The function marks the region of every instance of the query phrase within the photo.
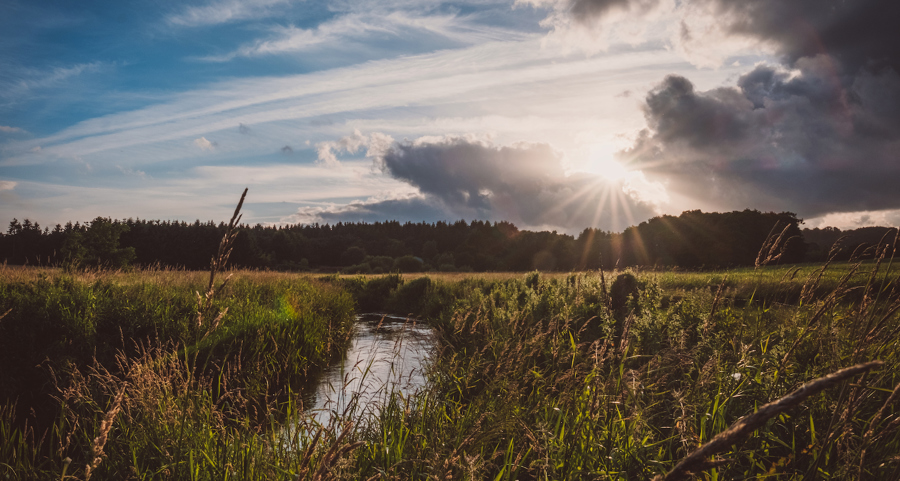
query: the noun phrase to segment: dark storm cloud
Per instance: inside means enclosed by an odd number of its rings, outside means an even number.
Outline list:
[[[790,64],[801,58],[825,54],[838,59],[852,74],[864,65],[887,65],[900,72],[900,29],[896,28],[900,16],[900,2],[893,0],[758,0],[754,1],[738,0],[698,0],[713,5],[716,12],[728,19],[728,31],[773,42],[778,46],[778,50]]]
[[[591,225],[619,229],[654,215],[653,206],[623,193],[623,186],[589,174],[565,175],[560,155],[547,144],[524,144],[500,147],[463,138],[447,138],[432,142],[396,143],[381,158],[382,167],[394,177],[414,185],[426,196],[438,199],[450,211],[463,217],[493,220],[508,220],[523,226],[556,226],[566,229],[580,229]]]
[[[887,65],[900,72],[900,29],[896,26],[900,15],[900,2],[893,0],[684,0],[678,4],[684,11],[686,6],[709,7],[728,33],[745,36],[772,43],[789,64],[801,58],[825,54],[837,58],[852,74],[865,65]],[[623,11],[638,15],[651,11],[659,2],[655,0],[563,0],[564,8],[573,19],[580,23],[590,23],[616,11]],[[693,35],[683,22],[681,33],[682,37]]]
[[[590,226],[619,230],[655,215],[654,206],[629,194],[629,185],[610,182],[596,175],[586,174],[566,175],[560,155],[546,144],[523,144],[512,146],[494,146],[489,143],[457,137],[423,141],[395,143],[375,160],[392,177],[417,187],[421,195],[401,200],[375,201],[351,205],[316,213],[300,213],[331,221],[402,219],[407,220],[506,220],[523,227],[556,227],[569,231],[577,231]]]
[[[783,66],[759,66],[739,79],[736,87],[697,92],[688,78],[669,76],[648,94],[644,107],[648,128],[624,156],[648,172],[673,181],[668,187],[728,209],[750,207],[794,210],[804,216],[847,211],[900,208],[900,190],[895,185],[900,176],[900,56],[900,2],[892,0],[684,0],[677,8],[686,13],[693,6],[712,13],[726,35],[756,39],[773,48]],[[632,13],[640,12],[648,3],[642,0],[624,6],[621,2],[569,0],[570,15],[603,16],[615,8]],[[688,25],[682,22],[682,37],[692,37]],[[582,5],[585,1],[593,4],[592,9]]]
[[[806,217],[833,212],[900,208],[900,190],[895,185],[900,176],[900,125],[900,76],[891,70],[857,76],[851,86],[844,87],[837,78],[830,57],[797,60],[798,72],[788,73],[777,68],[762,65],[741,77],[736,88],[721,88],[698,93],[688,79],[671,75],[647,95],[645,107],[648,129],[643,132],[633,148],[623,154],[635,167],[673,180],[669,187],[728,208],[791,209]]]

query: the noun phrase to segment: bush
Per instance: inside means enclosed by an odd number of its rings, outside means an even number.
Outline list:
[[[402,257],[397,258],[394,262],[394,269],[400,272],[422,272],[424,269],[424,262],[419,258],[407,255]]]

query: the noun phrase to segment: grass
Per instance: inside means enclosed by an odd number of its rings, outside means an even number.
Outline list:
[[[723,457],[704,464],[706,479],[772,478],[777,479],[893,479],[898,473],[897,371],[898,295],[895,273],[886,261],[859,266],[845,265],[819,273],[810,266],[733,271],[719,275],[687,273],[637,273],[637,287],[620,306],[611,306],[600,276],[589,274],[497,280],[470,279],[448,284],[432,280],[420,305],[447,305],[434,319],[444,347],[433,369],[430,389],[413,402],[400,400],[382,413],[378,430],[366,434],[373,442],[358,460],[360,472],[399,478],[461,477],[481,479],[644,479],[664,474],[695,449],[740,424],[740,419],[769,403],[779,406],[800,386],[851,365],[876,360],[868,372],[847,370],[855,379],[849,384],[831,380],[832,388],[753,426],[742,442],[717,443]],[[666,479],[679,479],[677,470]]]
[[[0,361],[4,367],[2,382],[2,429],[12,441],[3,448],[0,471],[14,479],[39,479],[61,474],[66,457],[75,461],[66,469],[71,476],[111,479],[169,477],[182,480],[203,471],[221,473],[225,465],[242,465],[245,472],[274,473],[259,467],[253,453],[268,449],[256,441],[265,426],[300,409],[295,392],[345,349],[354,317],[353,301],[348,294],[329,285],[267,274],[239,273],[208,308],[228,315],[214,332],[197,325],[197,291],[207,285],[201,274],[166,271],[69,274],[61,271],[30,271],[30,280],[20,274],[0,281],[0,305],[9,313],[0,323]],[[124,390],[122,414],[106,420],[119,392]]]
[[[5,404],[0,410],[0,473],[13,479],[281,479],[680,479],[692,473],[703,479],[896,479],[900,473],[898,313],[900,302],[896,271],[886,255],[880,262],[818,266],[776,266],[715,272],[644,272],[349,276],[314,277],[264,272],[234,272],[229,284],[212,298],[211,312],[228,312],[210,332],[196,328],[197,295],[209,286],[209,274],[173,271],[67,273],[55,270],[2,268],[0,286],[0,339],[4,366],[16,366],[1,378]],[[321,427],[303,411],[298,390],[344,347],[354,308],[359,312],[381,311],[424,318],[434,327],[439,343],[428,371],[428,386],[412,397],[389,393],[383,408],[373,412],[357,406]],[[862,363],[867,369],[840,371]]]

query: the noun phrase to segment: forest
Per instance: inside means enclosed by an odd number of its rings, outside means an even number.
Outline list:
[[[577,237],[557,232],[521,230],[510,222],[467,221],[424,223],[377,222],[271,226],[244,225],[239,229],[231,259],[235,267],[287,271],[370,273],[443,271],[447,272],[528,271],[560,271],[637,266],[696,269],[753,266],[761,244],[772,231],[783,231],[788,241],[780,263],[815,262],[825,260],[832,245],[843,237],[839,258],[864,255],[865,248],[877,244],[889,229],[874,226],[845,232],[835,228],[800,229],[802,222],[793,212],[765,213],[750,209],[725,213],[683,212],[680,216],[660,215],[617,234],[587,227]],[[123,267],[130,266],[160,266],[193,270],[206,268],[226,227],[225,223],[168,221],[135,219],[117,220],[99,217],[89,222],[44,227],[28,219],[11,221],[6,234],[0,234],[0,260],[12,265],[46,265]]]

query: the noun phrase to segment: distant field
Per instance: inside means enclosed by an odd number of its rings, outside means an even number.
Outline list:
[[[657,276],[662,285],[673,288],[696,287],[720,282],[726,275],[730,278],[755,282],[759,279],[766,283],[785,282],[802,284],[808,276],[821,270],[822,263],[813,263],[727,269],[704,270],[654,269],[629,268],[625,271]],[[81,271],[69,274],[80,279],[114,278],[123,282],[145,280],[148,276],[175,279],[182,281],[197,282],[208,278],[209,272],[174,269],[140,269],[131,271]],[[493,281],[504,281],[523,277],[529,272],[420,272],[400,274],[402,278],[409,280],[427,276],[437,281],[453,282],[468,279],[479,279]],[[276,279],[337,277],[342,279],[359,277],[369,279],[382,277],[386,274],[326,274],[311,272],[298,273],[263,270],[234,270],[230,272],[238,276],[261,281]],[[47,267],[0,265],[0,277],[13,281],[27,281],[41,275],[55,276],[63,272],[61,268]],[[870,273],[876,262],[869,260],[858,263],[844,261],[832,263],[826,271],[826,278],[835,279],[857,266],[860,273]],[[546,278],[565,278],[572,274],[595,274],[597,270],[567,272],[559,271],[540,272]],[[606,271],[606,275],[615,275],[623,270]]]

